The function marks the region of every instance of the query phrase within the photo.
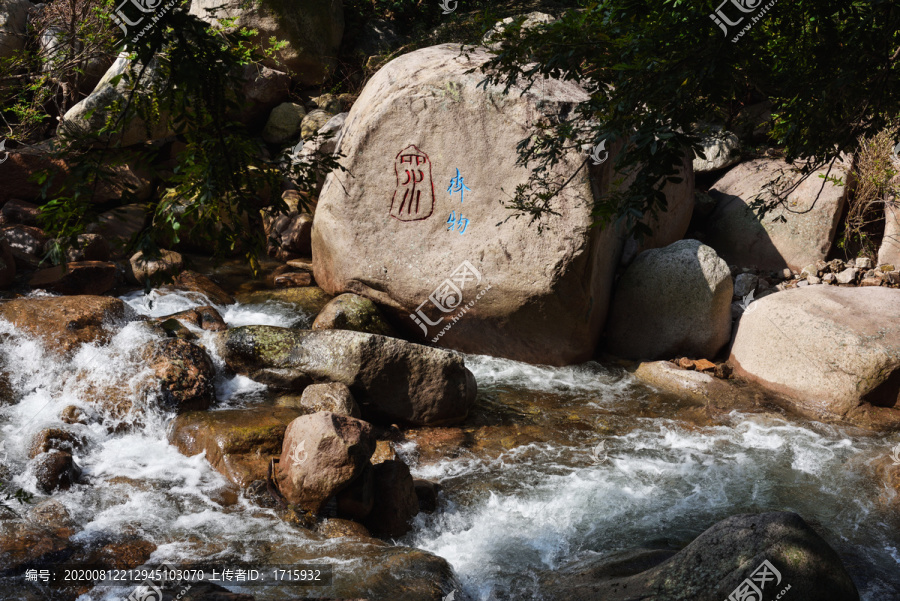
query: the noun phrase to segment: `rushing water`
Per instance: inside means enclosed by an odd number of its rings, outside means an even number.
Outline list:
[[[466,427],[482,441],[466,451],[430,456],[414,442],[400,448],[416,476],[439,481],[444,488],[440,510],[417,517],[414,530],[399,543],[431,551],[451,562],[466,596],[476,600],[541,599],[540,578],[575,559],[664,542],[681,547],[717,521],[736,513],[775,510],[796,511],[826,536],[849,566],[865,601],[900,599],[898,516],[888,503],[889,492],[868,467],[900,442],[900,436],[857,436],[843,430],[769,413],[731,414],[716,422],[695,418],[689,403],[650,391],[621,370],[590,364],[566,368],[537,367],[488,357],[470,356],[465,360],[479,383],[478,406]],[[128,324],[106,346],[86,345],[65,361],[46,353],[37,342],[0,323],[2,361],[18,401],[0,409],[1,455],[17,474],[13,484],[37,493],[34,476],[27,471],[27,442],[44,427],[59,427],[61,409],[73,404],[96,417],[87,424],[65,426],[88,442],[76,455],[86,484],[56,495],[79,525],[76,540],[88,541],[109,533],[133,533],[158,545],[152,561],[236,558],[261,561],[274,556],[296,559],[326,558],[349,570],[353,565],[352,549],[339,550],[316,535],[306,535],[245,500],[201,456],[185,457],[165,441],[169,416],[155,408],[151,374],[140,358],[140,348],[157,335],[140,323]],[[218,307],[229,326],[260,324],[287,326],[309,323],[287,305],[269,304]],[[207,302],[192,295],[153,293],[124,297],[137,312],[157,318]],[[264,392],[264,387],[241,376],[218,376],[219,407],[230,406]],[[103,410],[87,400],[109,390],[130,400],[129,410]],[[209,342],[211,334],[197,330],[202,342]],[[99,591],[84,598],[105,598]],[[253,589],[261,600],[267,593]]]

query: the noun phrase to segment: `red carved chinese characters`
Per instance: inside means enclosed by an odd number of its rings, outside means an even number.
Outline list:
[[[395,158],[395,170],[397,187],[392,198],[390,216],[402,221],[413,221],[422,220],[430,217],[433,211],[435,199],[431,171],[431,164],[428,156],[414,145],[410,145],[401,151]]]

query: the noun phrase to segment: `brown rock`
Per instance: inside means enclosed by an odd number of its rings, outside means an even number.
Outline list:
[[[310,511],[318,513],[327,501],[361,474],[374,450],[375,442],[372,426],[360,420],[326,412],[296,418],[290,425],[286,433],[279,464],[278,485],[286,500]]]
[[[686,357],[682,357],[677,360],[676,363],[681,369],[691,370],[695,369],[694,361]]]
[[[67,262],[94,261],[107,261],[111,258],[112,254],[110,247],[106,240],[98,234],[79,234],[73,244],[65,250]],[[47,244],[48,248],[52,241]]]
[[[709,371],[713,371],[717,368],[715,364],[705,359],[699,359],[694,361],[694,366],[697,371],[705,372]]]
[[[49,528],[56,529],[71,528],[76,525],[65,506],[58,500],[51,498],[37,504],[28,512],[27,517],[28,521]]]
[[[127,274],[132,281],[142,285],[147,283],[154,284],[169,281],[177,275],[184,267],[182,255],[174,251],[161,249],[159,257],[145,257],[143,251],[134,254],[130,259],[130,270]]]
[[[407,533],[411,527],[411,520],[419,513],[419,504],[413,479],[406,464],[398,460],[385,462],[373,467],[375,474],[375,501],[371,512],[364,523],[374,535],[387,538],[397,538]]]
[[[300,399],[299,404],[310,412],[328,411],[337,414],[356,418],[360,418],[360,411],[349,388],[344,384],[335,382],[313,384],[304,390]]]
[[[338,515],[352,520],[361,521],[367,517],[373,508],[374,498],[374,470],[371,465],[367,465],[359,476],[350,482],[348,486],[338,492],[335,496]]]
[[[50,528],[33,523],[15,520],[0,520],[0,563],[7,571],[28,565],[56,563],[58,555],[68,549],[69,545],[68,538],[74,534],[73,530],[66,528]]]
[[[279,275],[274,278],[274,285],[278,288],[286,288],[308,286],[312,285],[313,283],[312,275],[308,272],[292,272]]]
[[[61,413],[60,416],[61,421],[68,424],[83,424],[87,422],[87,419],[82,410],[76,406],[71,405],[64,408]]]
[[[432,513],[437,509],[438,503],[438,494],[442,488],[440,484],[426,480],[418,479],[414,479],[413,483],[419,506],[419,510],[426,513]]]
[[[64,353],[72,350],[82,343],[95,342],[105,342],[110,336],[112,327],[123,325],[127,316],[131,313],[123,301],[115,298],[83,295],[66,297],[17,299],[0,303],[0,316],[32,335],[40,337],[48,348],[56,352]]]
[[[42,230],[36,227],[21,225],[15,225],[0,229],[0,234],[7,242],[11,252],[20,268],[36,269],[40,264],[43,254],[44,246],[48,239]]]
[[[179,412],[207,409],[215,400],[214,378],[215,370],[211,360],[202,348],[185,340],[169,338],[157,342],[148,347],[145,353],[145,358],[161,382],[163,403]]]
[[[115,208],[100,214],[98,221],[87,228],[88,232],[98,234],[104,237],[109,244],[112,251],[112,256],[117,259],[125,256],[124,252],[130,242],[145,226],[150,211],[148,206],[144,204],[131,204]]]
[[[37,485],[44,493],[49,494],[55,490],[67,490],[78,481],[81,474],[81,470],[70,453],[55,450],[37,456],[33,461],[33,470],[37,481]]]
[[[264,224],[267,241],[267,251],[270,256],[282,261],[285,261],[301,257],[309,257],[311,253],[311,235],[313,218],[309,213],[290,213],[264,217]]]
[[[372,534],[362,525],[353,521],[336,518],[332,518],[324,520],[318,524],[316,531],[327,538],[343,538],[347,537],[366,538],[370,538]]]
[[[287,408],[257,407],[252,409],[187,412],[176,417],[169,430],[169,440],[183,455],[192,456],[205,451],[207,459],[212,467],[238,486],[245,487],[258,480],[267,479],[270,459],[277,457],[281,453],[284,436],[288,425],[302,413],[297,410]]]
[[[33,203],[14,199],[5,203],[0,211],[4,220],[11,224],[19,224],[33,226],[37,226],[40,213],[40,207]]]
[[[47,428],[42,430],[32,439],[28,455],[31,460],[41,453],[46,453],[52,450],[64,451],[70,454],[83,445],[83,440],[79,439],[69,431],[57,428]]]
[[[0,238],[0,288],[7,288],[13,283],[16,273],[16,265],[13,253],[8,243],[5,239]]]
[[[70,262],[69,263],[39,270],[32,277],[29,281],[29,287],[36,289],[42,289],[65,295],[102,294],[112,289],[115,285],[118,273],[116,265],[110,262],[94,261]]]
[[[15,199],[21,199],[29,201],[38,200],[41,196],[42,185],[29,179],[32,174],[43,169],[48,169],[59,174],[54,180],[48,194],[59,193],[60,185],[68,169],[67,164],[60,160],[52,160],[42,154],[35,152],[20,152],[10,152],[8,160],[4,162],[3,173],[3,186],[0,186],[0,205]]]
[[[370,460],[373,465],[376,465],[391,460],[396,460],[398,457],[390,441],[386,440],[378,440],[376,443],[376,448],[374,453]]]
[[[229,305],[235,302],[234,297],[225,291],[219,286],[207,277],[193,271],[185,270],[175,277],[171,288],[184,291],[197,293],[206,296],[209,302],[219,305]]]
[[[222,331],[227,329],[228,327],[219,313],[213,306],[207,305],[184,311],[160,318],[156,321],[160,322],[171,319],[175,319],[182,323],[210,331]]]

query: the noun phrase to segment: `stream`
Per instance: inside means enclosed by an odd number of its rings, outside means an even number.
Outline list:
[[[467,438],[466,446],[430,444],[422,431],[397,448],[416,476],[443,485],[438,511],[417,516],[412,532],[395,543],[432,552],[451,563],[461,590],[455,600],[543,600],[541,580],[572,562],[641,546],[680,548],[716,522],[734,514],[776,510],[797,512],[827,538],[843,559],[865,601],[900,599],[900,514],[891,489],[874,478],[871,465],[889,455],[900,434],[870,436],[769,411],[709,418],[694,403],[652,390],[620,368],[593,363],[563,368],[540,367],[484,356],[466,356],[466,362],[480,389],[476,408],[464,425],[445,431]],[[0,456],[15,474],[14,485],[39,495],[34,476],[26,470],[28,441],[43,428],[60,426],[60,410],[73,404],[88,412],[104,411],[85,400],[105,389],[129,396],[130,411],[111,411],[85,424],[66,426],[87,442],[74,456],[83,470],[82,483],[53,496],[65,505],[76,526],[74,540],[88,542],[114,534],[133,534],[156,545],[152,562],[242,559],[265,564],[321,560],[335,565],[333,596],[355,591],[361,574],[392,554],[392,546],[372,548],[305,533],[248,501],[201,456],[185,457],[166,441],[166,426],[173,416],[155,408],[149,371],[138,350],[156,335],[139,321],[128,324],[104,346],[85,345],[72,357],[61,361],[6,322],[0,322],[0,357],[17,402],[0,408]],[[281,303],[217,306],[229,327],[250,324],[308,327],[310,318]],[[218,371],[216,409],[247,406],[266,398],[266,387],[241,376],[225,376],[221,358],[207,345]],[[154,318],[208,303],[189,293],[153,293],[121,297],[137,312]],[[284,598],[278,587],[228,587],[263,600]],[[121,592],[96,589],[80,596],[79,600],[117,600]],[[202,344],[210,342],[213,333],[196,330]]]

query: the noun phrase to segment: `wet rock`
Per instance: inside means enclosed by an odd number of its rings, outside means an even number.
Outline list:
[[[240,0],[197,0],[191,4],[190,13],[208,22],[224,18],[236,18],[235,27],[254,30],[258,33],[249,42],[255,46],[269,47],[269,39],[273,37],[287,42],[286,46],[276,51],[275,56],[271,61],[266,61],[267,66],[288,69],[294,74],[294,79],[305,86],[314,86],[323,82],[337,55],[344,29],[343,4],[336,0],[303,0],[295,5],[284,5],[272,2],[250,7],[242,4]]]
[[[827,166],[814,173],[788,195],[785,206],[774,209],[761,222],[750,207],[755,197],[760,196],[765,200],[771,200],[772,196],[766,185],[781,175],[783,185],[788,185],[797,180],[800,174],[782,160],[764,158],[742,163],[729,171],[710,189],[710,195],[718,200],[717,208],[710,218],[710,225],[706,242],[730,264],[769,270],[778,270],[788,267],[796,271],[825,257],[830,250],[845,201],[847,188],[825,182],[818,176],[826,174]],[[837,164],[828,175],[846,179],[849,168],[848,164]]]
[[[4,221],[11,224],[19,224],[31,226],[38,226],[38,218],[40,214],[40,207],[34,203],[13,199],[4,204],[0,212]]]
[[[300,131],[301,122],[306,115],[306,111],[303,106],[295,103],[286,102],[275,107],[271,112],[261,135],[264,141],[271,144],[282,144],[291,141]]]
[[[356,521],[362,521],[370,514],[374,503],[374,468],[370,465],[366,465],[360,475],[352,481],[342,490],[335,495],[336,504],[338,515]]]
[[[733,516],[715,524],[678,553],[651,568],[632,575],[627,573],[628,567],[621,564],[610,570],[609,563],[592,566],[579,565],[574,569],[562,568],[545,589],[549,598],[563,598],[574,601],[637,601],[651,598],[657,601],[672,601],[686,599],[701,601],[720,601],[729,597],[745,580],[756,574],[756,586],[761,585],[764,599],[773,599],[783,590],[797,591],[798,598],[832,601],[857,601],[859,596],[853,583],[835,551],[795,513],[773,512]],[[768,577],[760,582],[758,569],[768,560]],[[651,560],[644,556],[645,564],[664,558],[664,552],[658,552]],[[633,561],[631,570],[641,564]]]
[[[343,538],[347,537],[366,538],[370,538],[372,534],[362,525],[353,521],[336,518],[332,518],[324,520],[317,525],[316,531],[327,538]]]
[[[432,513],[437,509],[438,503],[438,495],[442,487],[440,484],[426,480],[418,479],[414,479],[413,482],[415,492],[418,502],[419,511],[427,513]]]
[[[130,280],[139,284],[156,283],[170,280],[182,270],[184,266],[182,255],[178,252],[162,249],[159,257],[145,257],[143,251],[134,254],[129,260],[130,270],[127,274]]]
[[[198,336],[186,326],[183,322],[173,318],[160,318],[157,322],[159,328],[163,330],[167,337],[180,339],[192,342],[198,340]]]
[[[729,361],[735,368],[735,374],[780,394],[785,404],[815,419],[839,419],[868,428],[883,429],[900,429],[900,325],[900,290],[878,287],[856,288],[818,286],[790,290],[756,301],[754,311],[745,313],[738,324]]]
[[[81,473],[81,469],[75,462],[71,454],[63,451],[52,450],[37,456],[33,461],[32,468],[37,481],[37,485],[44,493],[49,494],[55,490],[68,490],[73,484],[77,483]]]
[[[215,372],[212,361],[201,347],[184,340],[170,338],[155,342],[145,352],[145,358],[156,375],[161,380],[162,400],[166,406],[180,412],[207,409],[215,400],[214,378]]]
[[[0,565],[5,570],[13,570],[30,565],[42,564],[46,565],[58,563],[71,552],[68,538],[73,535],[74,531],[68,528],[51,528],[27,521],[13,520],[0,520]]]
[[[336,329],[349,330],[396,337],[395,331],[387,322],[376,305],[370,299],[350,293],[345,293],[334,298],[327,304],[317,316],[311,327],[312,330],[329,329]]]
[[[58,428],[46,428],[37,433],[30,443],[28,456],[31,460],[41,453],[46,453],[52,450],[57,450],[66,452],[71,454],[82,446],[84,441],[68,431]]]
[[[60,415],[61,421],[68,424],[83,424],[87,423],[87,418],[82,410],[78,406],[70,405],[63,409]]]
[[[739,408],[749,409],[757,404],[754,393],[737,387],[731,383],[721,381],[730,373],[726,367],[716,368],[719,374],[715,377],[708,373],[679,369],[671,363],[666,361],[640,363],[632,374],[639,380],[654,387],[682,398],[690,399],[696,403],[706,406],[712,405],[727,411]]]
[[[644,251],[629,267],[617,282],[607,326],[607,349],[611,354],[631,359],[655,359],[681,355],[693,357],[714,357],[728,341],[731,333],[731,304],[733,285],[727,264],[709,247],[695,240],[682,240],[662,249]]]
[[[488,201],[529,182],[530,170],[516,164],[515,152],[497,154],[497,148],[513,148],[532,133],[522,120],[509,120],[509,115],[567,112],[587,99],[587,93],[569,80],[545,79],[527,93],[485,85],[477,70],[492,56],[479,48],[460,56],[458,44],[445,44],[413,51],[391,61],[369,80],[347,117],[337,149],[348,158],[341,163],[354,175],[330,173],[319,198],[312,238],[315,281],[331,294],[353,292],[391,309],[410,336],[432,340],[456,317],[460,318],[436,342],[449,348],[544,364],[561,365],[584,361],[593,356],[605,318],[622,240],[612,228],[590,228],[594,196],[607,194],[617,150],[600,166],[589,163],[549,204],[558,214],[550,218],[541,237],[523,220],[507,220],[508,212],[498,203]],[[412,160],[429,183],[415,190],[421,200],[416,211],[404,199],[404,169],[394,173],[393,164],[400,165]],[[409,128],[396,106],[413,106],[418,119],[434,124],[444,133],[401,139],[397,133]],[[565,181],[583,165],[586,155],[579,149],[570,150],[548,176]],[[693,202],[693,175],[688,173],[684,183],[668,201],[670,207]],[[464,203],[445,192],[458,173],[466,187]],[[437,306],[428,297],[437,290],[448,304]],[[377,147],[389,157],[365,151]],[[431,186],[443,192],[431,199]],[[455,279],[455,291],[444,282]],[[536,271],[535,265],[552,266]],[[461,134],[468,144],[460,145]]]
[[[48,349],[62,354],[71,351],[81,344],[97,342],[103,343],[108,340],[114,328],[121,326],[132,313],[123,301],[115,298],[86,295],[48,298],[23,298],[0,303],[0,316],[31,335],[40,337]]]
[[[304,390],[299,400],[299,405],[311,412],[327,411],[337,414],[356,418],[360,418],[360,410],[350,390],[346,385],[336,382],[313,384]]]
[[[310,380],[327,380],[347,384],[364,415],[421,425],[433,425],[464,419],[474,401],[477,389],[474,377],[465,367],[463,357],[456,353],[413,344],[394,338],[342,330],[305,331],[265,326],[245,326],[220,333],[220,353],[230,369],[259,381],[285,387],[309,385]]]
[[[205,451],[207,459],[213,468],[240,487],[246,487],[255,481],[263,481],[267,478],[270,459],[280,456],[285,432],[289,424],[303,412],[294,409],[262,406],[249,409],[188,412],[177,416],[173,421],[168,434],[169,441],[184,455],[192,456]]]
[[[115,286],[118,276],[118,270],[115,263],[102,261],[82,261],[69,263],[39,270],[29,279],[29,286],[34,289],[41,289],[65,295],[103,294]]]
[[[18,266],[24,268],[35,269],[40,265],[43,254],[43,250],[48,238],[43,231],[36,227],[21,225],[14,225],[0,229],[0,235],[5,239]]]
[[[263,290],[238,294],[237,300],[242,303],[247,304],[274,302],[282,303],[291,306],[299,312],[312,316],[316,316],[332,298],[320,288],[313,286],[308,287],[290,288],[271,290]]]
[[[398,460],[386,461],[374,467],[374,494],[375,500],[372,510],[364,523],[374,535],[387,538],[397,538],[407,533],[411,528],[411,521],[419,513],[419,503],[413,479],[406,464]]]
[[[278,467],[278,486],[286,500],[317,514],[328,500],[362,474],[375,447],[374,433],[371,425],[360,420],[327,412],[321,412],[299,417],[290,424],[286,433]]]
[[[161,289],[165,291],[172,290],[177,290],[196,293],[205,296],[207,301],[219,305],[229,305],[235,302],[234,297],[228,293],[206,276],[190,270],[185,270],[174,278],[172,285]]]
[[[47,528],[56,529],[70,529],[74,527],[75,523],[66,507],[58,500],[51,498],[37,504],[29,510],[26,519],[30,522]]]
[[[158,319],[159,322],[171,319],[175,319],[184,324],[210,331],[223,331],[229,328],[219,313],[213,306],[207,305],[198,307],[177,313]]]

